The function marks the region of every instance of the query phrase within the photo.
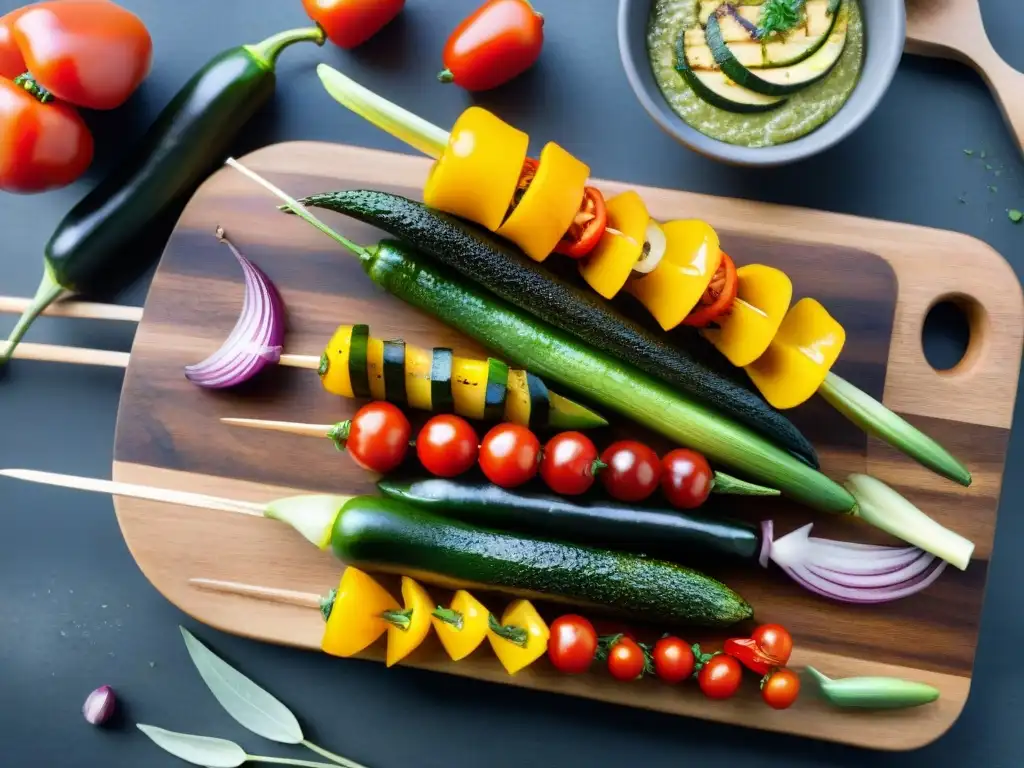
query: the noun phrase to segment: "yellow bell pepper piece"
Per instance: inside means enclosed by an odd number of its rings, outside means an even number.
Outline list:
[[[515,209],[496,233],[514,242],[533,260],[541,262],[547,258],[571,225],[580,208],[584,195],[584,188],[590,172],[589,168],[555,143],[548,143],[540,154],[536,173]]]
[[[387,612],[399,611],[399,604],[384,588],[363,571],[350,566],[343,573],[338,587],[324,602],[323,611],[327,619],[325,630],[321,643],[322,650],[329,654],[342,657],[350,657],[364,650],[388,630],[389,624],[383,617]]]
[[[349,368],[349,353],[353,327],[349,325],[343,325],[338,327],[326,347],[321,360],[321,385],[329,392],[348,398],[354,397]]]
[[[493,616],[489,616],[488,638],[495,653],[507,672],[512,675],[529,665],[546,653],[550,630],[531,603],[525,600],[516,600],[507,607],[499,624]]]
[[[423,200],[426,205],[470,220],[494,232],[502,225],[513,198],[528,150],[528,136],[481,107],[471,106],[462,113],[451,130],[449,140],[442,155],[432,168],[423,192]]]
[[[697,304],[722,261],[718,235],[710,225],[700,220],[677,220],[664,223],[662,227],[666,240],[665,254],[651,273],[633,276],[625,288],[643,304],[664,330],[670,330],[680,324]]]
[[[489,611],[478,600],[465,590],[458,590],[447,609],[439,606],[435,609],[431,617],[432,624],[445,650],[454,661],[458,661],[466,657],[479,647],[487,635],[488,631]]]
[[[604,298],[611,299],[622,289],[640,257],[645,239],[645,233],[650,217],[642,198],[634,191],[627,191],[607,200],[607,227],[617,230],[620,234],[605,231],[592,252],[579,264],[579,271],[588,284]]]
[[[410,577],[402,576],[401,586],[404,604],[404,609],[400,611],[390,611],[384,614],[389,624],[386,664],[389,668],[413,652],[425,639],[431,627],[431,615],[435,604],[425,589]]]
[[[845,330],[818,301],[806,297],[795,304],[786,315],[777,334],[764,354],[745,370],[769,404],[778,409],[792,408],[806,401],[817,391],[837,359],[845,343]]]
[[[709,341],[736,367],[746,367],[762,356],[776,335],[792,300],[792,283],[786,274],[777,269],[763,265],[746,265],[737,269],[737,296],[729,314],[719,317],[716,321],[718,328],[710,327],[702,330],[703,336]]]

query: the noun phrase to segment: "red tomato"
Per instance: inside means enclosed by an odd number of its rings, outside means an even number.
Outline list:
[[[404,459],[409,446],[411,426],[407,418],[396,405],[384,401],[375,401],[365,405],[358,410],[351,420],[345,446],[353,460],[364,469],[384,474],[398,467]]]
[[[343,49],[351,49],[368,40],[399,14],[404,6],[404,0],[303,0],[303,6],[308,16],[323,28],[329,40]]]
[[[152,40],[143,22],[134,14],[109,0],[49,0],[20,9],[5,17],[16,16],[10,23],[13,40],[23,57],[26,67],[37,83],[62,101],[81,107],[102,110],[112,109],[124,103],[149,73],[152,61]]]
[[[605,231],[607,224],[607,210],[603,195],[597,188],[585,187],[583,202],[574,222],[553,250],[557,253],[578,259],[587,255],[597,245]]]
[[[641,676],[646,666],[646,661],[643,649],[633,640],[624,636],[617,640],[609,651],[607,661],[610,674],[618,680],[626,681],[635,680]]]
[[[765,655],[777,661],[780,666],[788,663],[793,647],[793,642],[790,634],[783,626],[776,624],[765,624],[757,627],[751,635],[751,639],[756,643],[760,651]]]
[[[589,438],[578,432],[564,432],[553,437],[544,448],[539,470],[544,482],[556,493],[569,496],[582,494],[592,486],[594,479],[595,464],[598,458],[597,449]]]
[[[478,436],[472,426],[464,419],[455,415],[443,414],[431,418],[423,427],[416,439],[416,451],[420,462],[432,474],[442,477],[454,477],[468,471],[476,462],[479,452]]]
[[[714,322],[721,316],[730,311],[738,293],[738,277],[735,264],[728,255],[722,252],[722,260],[719,269],[713,277],[711,285],[706,293],[707,304],[703,298],[685,319],[682,324],[695,327],[705,327]],[[714,292],[717,280],[717,294]]]
[[[670,636],[659,639],[655,645],[652,652],[654,667],[657,676],[668,683],[678,683],[689,677],[693,672],[695,661],[691,647],[678,637]]]
[[[442,82],[454,82],[467,90],[478,91],[490,89],[509,81],[529,68],[539,56],[543,42],[543,17],[525,0],[489,0],[459,24],[449,37],[443,52],[444,69],[438,76]]]
[[[664,495],[672,506],[682,509],[693,509],[699,507],[707,500],[712,488],[714,475],[706,459],[699,453],[686,449],[677,449],[666,454],[662,461],[662,469],[661,484]]]
[[[17,193],[34,193],[64,186],[78,178],[92,162],[94,146],[91,134],[80,116],[74,108],[58,102],[41,103],[38,98],[10,80],[0,77],[0,156],[0,189]]]
[[[560,671],[566,674],[579,674],[587,672],[596,654],[598,640],[596,632],[590,621],[578,615],[570,614],[558,618],[550,625],[550,638],[548,642],[548,655],[553,665]]]
[[[788,668],[783,668],[771,673],[761,684],[761,695],[766,704],[775,709],[785,709],[791,706],[797,699],[800,689],[800,681],[798,675]]]
[[[600,478],[608,493],[615,499],[626,502],[639,502],[650,496],[658,485],[661,473],[661,465],[657,455],[650,447],[635,441],[619,441],[609,446],[601,455],[601,461],[608,466],[600,472]]]
[[[14,21],[25,9],[18,9],[7,14],[0,19],[0,76],[12,80],[28,70],[23,56],[14,39],[12,27]]]
[[[490,481],[504,488],[516,487],[532,479],[537,474],[540,444],[536,436],[528,428],[512,423],[504,423],[494,427],[485,436],[480,447],[480,465],[483,472]]]
[[[698,674],[698,682],[702,691],[708,698],[717,699],[728,699],[736,693],[742,680],[742,667],[736,659],[723,653],[714,656],[704,664]]]

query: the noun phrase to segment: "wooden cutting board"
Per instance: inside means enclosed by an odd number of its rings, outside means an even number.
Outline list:
[[[945,443],[972,468],[975,480],[970,490],[946,482],[858,432],[817,399],[794,411],[793,418],[820,450],[824,470],[838,480],[853,471],[867,471],[892,484],[941,522],[977,542],[975,559],[965,573],[949,568],[927,592],[889,605],[864,607],[829,602],[805,592],[777,570],[710,565],[705,570],[729,583],[755,606],[757,620],[784,622],[797,638],[792,665],[812,663],[831,676],[891,674],[932,683],[943,691],[937,704],[885,715],[831,710],[808,689],[792,710],[776,712],[762,704],[753,678],[736,699],[714,704],[691,684],[674,688],[650,679],[624,686],[600,671],[574,678],[558,675],[545,659],[514,677],[507,676],[486,646],[460,664],[448,661],[433,636],[409,661],[410,665],[486,680],[877,748],[908,749],[933,741],[957,719],[968,693],[1020,362],[1024,315],[1020,287],[1010,266],[986,244],[962,235],[892,223],[652,188],[637,188],[656,218],[702,217],[719,229],[724,246],[739,264],[757,261],[778,266],[792,275],[797,296],[815,295],[846,325],[849,341],[836,370]],[[374,480],[325,440],[240,429],[220,424],[219,417],[236,416],[328,423],[349,416],[359,403],[326,395],[312,370],[276,368],[229,393],[201,390],[184,380],[182,367],[211,353],[229,333],[241,308],[242,286],[239,266],[212,234],[218,225],[278,284],[289,312],[288,352],[319,354],[337,324],[367,322],[375,335],[484,355],[478,346],[380,290],[363,274],[356,261],[299,219],[276,212],[276,199],[233,170],[222,169],[201,187],[184,212],[160,262],[132,349],[118,415],[113,479],[258,501],[298,492],[371,493]],[[143,572],[168,599],[203,623],[250,638],[317,650],[323,622],[317,610],[197,589],[189,579],[216,579],[319,595],[336,585],[342,566],[278,522],[118,497],[114,506],[126,541]],[[341,188],[374,187],[417,197],[429,163],[425,159],[340,145],[288,142],[259,150],[242,161],[296,196]],[[972,337],[966,358],[951,371],[936,373],[922,356],[921,333],[927,309],[946,297],[963,303],[971,320]],[[818,536],[893,543],[865,525],[774,500],[722,504],[714,508],[753,521],[772,518],[781,533],[813,520]],[[330,223],[358,242],[375,242],[380,233],[335,214],[323,214]],[[685,638],[719,648],[724,636],[684,633]],[[625,431],[622,425],[593,435],[601,447]],[[487,594],[485,602],[498,613],[508,599]],[[597,181],[606,192],[622,191],[626,184]],[[365,657],[381,660],[382,643]],[[357,662],[324,658],[324,664]]]
[[[975,68],[982,76],[993,93],[1019,146],[1024,147],[1024,74],[1010,66],[993,47],[986,33],[979,0],[906,0],[907,24],[905,50],[910,53],[958,60]],[[1019,20],[1013,19],[1008,22],[1016,25],[1019,32]]]

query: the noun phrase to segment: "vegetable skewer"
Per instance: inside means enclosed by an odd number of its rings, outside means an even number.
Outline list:
[[[581,264],[580,273],[597,292],[608,299],[624,287],[644,304],[666,331],[682,323],[693,299],[705,325],[704,335],[734,364],[744,369],[769,402],[779,408],[795,407],[817,392],[860,428],[882,439],[944,477],[966,486],[972,482],[969,470],[939,444],[830,370],[844,344],[845,332],[816,300],[805,298],[789,308],[793,287],[784,273],[758,264],[730,270],[713,228],[697,220],[654,223],[636,192],[626,192],[608,201],[608,222],[617,232],[605,235]],[[542,261],[555,249],[551,243],[535,241],[540,228],[520,219],[552,217],[551,209],[558,194],[580,206],[586,173],[570,195],[565,188],[577,183],[572,164],[582,165],[554,143],[547,144],[535,173],[516,204],[528,137],[479,107],[466,109],[449,134],[391,103],[323,63],[317,71],[326,90],[336,101],[436,160],[422,194],[426,205],[474,222],[517,244],[534,260]],[[401,221],[379,216],[360,217],[350,206],[337,207],[337,195],[321,195],[305,201],[355,215],[400,236]],[[469,155],[452,149],[464,137],[458,147],[473,146]],[[539,202],[529,209],[527,198],[532,194]],[[442,253],[430,251],[431,256],[444,259]],[[726,275],[718,276],[724,262]]]
[[[392,500],[373,496],[298,495],[261,504],[187,492],[24,469],[4,469],[0,475],[33,482],[267,518],[287,523],[321,551],[329,551],[346,564],[384,572],[415,571],[419,579],[444,586],[469,583],[486,584],[490,589],[519,596],[543,594],[549,599],[659,622],[714,627],[730,626],[752,616],[753,608],[729,587],[690,568],[646,557],[491,530],[448,519]]]
[[[607,421],[592,411],[547,389],[540,379],[524,371],[512,370],[494,360],[483,361],[452,356],[451,370],[444,382],[429,383],[439,394],[445,391],[438,385],[448,382],[454,397],[435,402],[429,394],[402,401],[412,407],[435,412],[447,408],[468,418],[495,420],[505,419],[513,423],[540,428],[569,429],[588,429],[607,425]],[[127,368],[130,353],[24,342],[16,348],[13,356],[17,359]],[[342,338],[350,339],[354,328],[367,326],[340,326],[322,356],[281,353],[276,364],[289,367],[317,370],[325,387],[330,393],[350,398],[355,397],[351,385],[342,386],[337,375],[328,376],[327,361],[337,354]],[[55,316],[140,322],[143,308],[69,301],[52,304],[47,313]],[[384,390],[381,360],[370,364],[375,377],[371,383],[383,398],[389,394]],[[489,375],[496,367],[503,372],[506,383],[498,395],[493,395],[494,387],[488,387]],[[16,312],[27,300],[0,296],[0,312]],[[485,391],[491,393],[499,407],[487,410],[484,398]],[[425,352],[406,344],[406,355],[421,355]],[[414,375],[407,371],[407,379]],[[377,342],[377,352],[382,346]]]

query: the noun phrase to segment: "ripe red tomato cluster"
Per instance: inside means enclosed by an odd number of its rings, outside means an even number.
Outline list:
[[[611,497],[624,502],[639,502],[649,497],[660,486],[669,503],[678,508],[689,509],[702,505],[712,490],[714,475],[704,456],[687,449],[675,449],[660,460],[655,451],[642,443],[627,440],[615,442],[599,454],[592,440],[578,431],[559,432],[542,447],[536,435],[524,426],[511,423],[495,425],[479,442],[475,429],[462,417],[444,413],[428,420],[414,442],[418,459],[426,470],[439,477],[455,477],[467,471],[477,463],[490,482],[505,488],[515,488],[539,475],[553,492],[570,497],[587,492],[598,477]],[[400,465],[405,458],[411,433],[410,422],[397,406],[383,401],[363,405],[350,422],[346,446],[355,461],[364,468],[385,474]]]
[[[703,653],[698,644],[690,645],[674,635],[665,635],[652,645],[639,642],[628,632],[600,637],[591,622],[580,615],[568,614],[558,618],[552,623],[548,649],[549,659],[558,670],[566,674],[581,674],[588,671],[595,660],[604,661],[611,676],[618,680],[629,681],[640,679],[646,674],[653,674],[664,682],[678,684],[694,676],[702,693],[710,699],[727,699],[736,694],[742,682],[744,665],[749,665],[729,652]],[[760,674],[762,699],[770,706],[777,709],[786,709],[795,702],[800,689],[799,677],[785,666],[792,648],[792,640],[788,632],[780,625],[762,625],[751,635],[763,655],[779,662]]]

